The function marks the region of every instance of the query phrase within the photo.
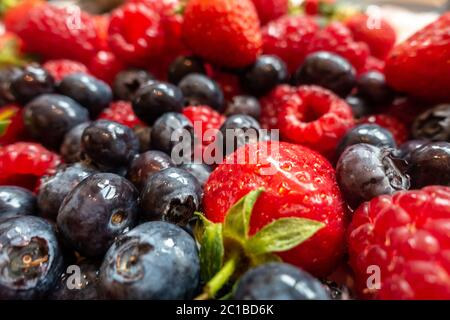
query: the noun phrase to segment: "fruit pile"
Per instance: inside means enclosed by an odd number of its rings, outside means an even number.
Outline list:
[[[0,299],[344,299],[450,299],[450,89],[450,12],[401,43],[397,43],[395,29],[383,19],[377,21],[360,10],[345,8],[331,0],[307,0],[295,5],[283,0],[128,0],[107,14],[95,15],[74,7],[59,7],[41,0],[14,0],[0,6],[5,31],[0,37]]]

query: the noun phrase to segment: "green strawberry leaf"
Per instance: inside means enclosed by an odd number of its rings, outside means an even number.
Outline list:
[[[230,208],[225,218],[223,232],[224,230],[224,235],[240,242],[244,242],[248,239],[248,235],[251,215],[254,205],[261,194],[264,190],[260,188],[250,192],[239,200],[239,201]]]
[[[303,242],[315,234],[319,230],[324,227],[324,224],[320,222],[303,218],[283,218],[266,225],[246,242],[246,251],[255,256],[275,252],[280,252],[290,250]]]
[[[201,245],[199,254],[200,258],[201,274],[202,281],[206,282],[210,280],[215,274],[219,272],[222,267],[224,254],[224,248],[222,234],[222,224],[214,224],[201,214],[197,214],[197,215],[203,224],[203,233],[200,241]]]
[[[10,120],[0,120],[0,137],[4,135],[8,127],[11,122]]]

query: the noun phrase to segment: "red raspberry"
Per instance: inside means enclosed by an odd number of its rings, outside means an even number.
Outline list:
[[[445,13],[438,20],[419,31],[411,37],[394,48],[386,62],[385,72],[387,81],[390,86],[396,90],[428,101],[437,102],[450,102],[450,92],[447,83],[450,83],[450,50],[446,50],[450,45],[450,13]]]
[[[226,161],[218,166],[212,174],[205,186],[203,204],[206,217],[214,222],[222,222],[228,209],[242,197],[251,191],[262,186],[265,190],[256,202],[251,216],[250,229],[251,235],[276,219],[289,217],[302,217],[323,222],[326,226],[309,239],[293,249],[278,254],[284,261],[298,266],[318,276],[322,276],[332,271],[340,259],[344,251],[345,223],[344,218],[345,212],[343,202],[335,178],[334,170],[327,160],[315,152],[302,146],[281,142],[262,142],[256,145],[246,145],[227,157]],[[249,159],[256,154],[258,158],[254,163],[237,164],[236,159]],[[264,152],[271,149],[275,152]],[[275,171],[264,171],[270,168]]]
[[[114,81],[117,74],[125,68],[124,64],[119,60],[117,58],[112,52],[106,51],[99,51],[91,60],[89,64],[89,71],[97,78],[106,82],[111,85]]]
[[[33,191],[35,190],[38,184],[39,180],[42,176],[51,174],[56,167],[61,163],[60,157],[56,154],[46,149],[40,144],[20,142],[3,147],[0,147],[0,185],[15,185],[25,187]]]
[[[396,43],[397,37],[394,29],[386,20],[377,18],[376,20],[364,14],[360,14],[352,17],[346,22],[346,25],[351,31],[355,40],[364,42],[368,45],[373,56],[382,60],[386,59],[386,58]]]
[[[109,107],[103,110],[101,114],[99,115],[98,119],[103,119],[113,121],[132,128],[139,125],[143,125],[143,123],[138,119],[133,110],[131,103],[124,101],[117,101],[111,103]]]
[[[260,99],[261,110],[260,123],[263,128],[268,129],[279,129],[278,120],[278,106],[283,104],[286,100],[291,98],[295,96],[296,92],[295,88],[288,85],[279,85],[274,89],[266,96]]]
[[[148,6],[142,3],[127,3],[113,11],[110,18],[109,32],[109,44],[112,51],[118,58],[130,65],[137,66],[144,66],[148,65],[150,59],[157,57],[162,53],[164,42],[164,34],[160,22],[160,15]]]
[[[278,107],[278,118],[281,137],[289,141],[307,146],[321,153],[330,159],[333,157],[337,144],[346,133],[354,124],[353,114],[351,109],[346,102],[327,90],[316,86],[301,86],[296,89],[296,94],[291,97]]]
[[[202,136],[207,130],[214,129],[218,130],[221,126],[225,120],[225,117],[210,107],[208,106],[191,106],[183,109],[182,113],[191,121],[194,126],[195,132],[194,133],[198,138],[202,137],[202,143],[205,147],[208,145],[215,140],[213,138],[206,140]],[[196,122],[200,122],[200,126],[196,126]]]
[[[308,43],[313,39],[314,35],[319,29],[319,27],[313,19],[301,16],[284,16],[267,24],[266,26],[262,28],[263,42],[263,50],[265,54],[271,54],[276,55],[286,62],[290,73],[294,73],[303,62],[308,52],[307,51]]]
[[[365,43],[354,41],[350,31],[346,26],[338,22],[331,23],[325,28],[316,33],[312,40],[309,43],[307,51],[309,53],[320,51],[329,51],[340,55],[348,60],[355,68],[358,71],[364,67],[369,56],[369,48]]]
[[[385,63],[385,62],[378,59],[374,57],[370,56],[367,59],[365,64],[363,68],[359,70],[358,74],[361,75],[370,71],[377,71],[383,73],[384,73]]]
[[[50,60],[44,63],[43,66],[54,78],[57,81],[61,81],[65,76],[76,73],[80,72],[81,73],[88,73],[87,67],[83,64],[79,62],[71,60],[63,59],[57,60]]]
[[[45,4],[36,6],[29,10],[22,20],[16,25],[15,30],[24,42],[28,52],[39,54],[45,59],[69,59],[79,61],[85,63],[89,61],[92,55],[96,53],[100,47],[100,43],[95,22],[92,16],[84,12],[71,11],[67,8],[56,7],[50,4]]]
[[[409,191],[399,192],[391,196],[383,195],[361,205],[353,216],[353,220],[348,231],[348,244],[350,260],[350,264],[355,274],[357,289],[362,296],[378,299],[450,299],[450,219],[449,214],[450,188],[442,186],[430,186],[418,191]],[[367,288],[368,277],[374,273],[369,267],[379,268],[380,290]]]
[[[0,145],[5,145],[13,143],[19,140],[25,136],[26,131],[24,125],[22,113],[23,109],[16,105],[8,105],[0,108],[0,120],[6,120],[12,121],[8,125],[6,131],[0,137]]]
[[[262,43],[259,20],[254,6],[251,0],[188,0],[185,10],[182,32],[184,42],[193,53],[207,60],[220,66],[231,68],[238,68],[245,67],[253,63],[260,54]]]
[[[271,21],[276,19],[288,13],[289,1],[287,0],[252,0],[253,3],[257,11],[261,24],[264,25]]]
[[[385,114],[378,114],[362,118],[360,121],[362,123],[367,123],[376,124],[388,130],[392,133],[397,144],[400,145],[408,140],[409,136],[409,131],[405,124],[396,118],[392,116]]]

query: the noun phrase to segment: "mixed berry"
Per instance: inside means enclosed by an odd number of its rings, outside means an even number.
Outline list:
[[[450,299],[450,92],[447,87],[450,80],[450,12],[400,43],[395,28],[383,18],[373,27],[371,17],[360,9],[348,9],[332,0],[304,0],[301,5],[287,0],[128,0],[101,16],[81,9],[77,21],[66,8],[40,0],[17,0],[0,7],[5,31],[0,37],[0,299],[96,300],[101,299],[190,299],[289,300],[370,299]],[[83,280],[69,285],[69,273],[78,269]]]

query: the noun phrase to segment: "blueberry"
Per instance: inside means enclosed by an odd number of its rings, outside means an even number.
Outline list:
[[[71,265],[74,267],[79,268],[79,272],[80,279],[75,279],[72,277],[77,271],[68,266],[66,270],[61,276],[55,287],[50,294],[49,299],[54,300],[97,300],[101,298],[98,289],[99,267],[95,261],[84,260],[79,265]]]
[[[172,150],[177,151],[182,147],[180,151],[176,154],[181,160],[172,158],[178,165],[186,159],[190,159],[194,151],[195,138],[193,126],[189,119],[183,115],[178,113],[166,113],[157,120],[152,128],[151,137],[151,142],[154,149],[162,151],[169,155],[172,155]],[[177,146],[177,150],[173,149]]]
[[[54,90],[55,83],[54,79],[46,70],[39,66],[34,64],[32,64],[25,67],[20,75],[13,80],[10,85],[11,91],[14,95],[17,101],[23,105],[27,103],[41,94],[52,93]]]
[[[399,154],[400,157],[408,162],[410,161],[410,156],[412,152],[430,142],[427,140],[411,140],[406,142],[399,146],[398,150]]]
[[[225,116],[230,116],[240,114],[248,115],[256,119],[260,119],[261,107],[259,101],[255,97],[251,96],[243,95],[237,95],[239,96],[234,96],[231,100],[227,105],[225,112]]]
[[[3,221],[0,224],[0,300],[9,299],[36,299],[45,298],[48,293],[52,290],[61,273],[63,264],[61,251],[57,241],[54,229],[51,224],[42,218],[31,216],[23,216]]]
[[[67,194],[83,180],[97,171],[81,163],[74,163],[76,164],[62,166],[51,176],[42,177],[37,197],[37,201],[41,216],[50,220],[56,221],[56,220],[60,206]]]
[[[84,122],[78,125],[77,125],[65,134],[63,141],[60,148],[60,153],[66,163],[74,163],[82,160],[81,151],[81,138],[84,131],[92,122]]]
[[[337,180],[343,195],[347,202],[352,208],[356,208],[361,203],[383,194],[392,194],[397,191],[410,189],[410,181],[406,171],[406,162],[396,157],[392,149],[386,148],[381,148],[367,144],[361,143],[350,146],[343,152],[338,161],[336,168],[336,174]]]
[[[158,83],[149,84],[142,86],[136,93],[132,103],[133,109],[138,118],[149,125],[152,125],[162,114],[169,112],[181,112],[184,104],[184,99],[182,91],[177,87],[171,84],[162,82],[156,82]]]
[[[385,77],[383,73],[376,71],[370,71],[362,75],[361,75],[357,81],[357,86],[358,94],[364,98],[365,100],[373,105],[378,105],[387,104],[393,101],[394,95],[393,91],[386,83]]]
[[[168,168],[174,166],[174,165],[171,159],[167,154],[160,151],[152,150],[141,154],[135,157],[131,163],[128,172],[128,178],[136,187],[140,191],[144,188],[149,177],[150,177],[155,173]]]
[[[176,85],[186,76],[192,73],[196,73],[205,74],[206,70],[203,62],[200,58],[192,56],[180,56],[174,60],[169,67],[168,74],[168,81]]]
[[[141,203],[142,213],[145,218],[149,220],[160,220],[170,222],[181,225],[186,225],[192,217],[195,211],[200,209],[202,190],[200,184],[195,177],[183,169],[171,167],[160,171],[153,174],[148,180],[141,194]]]
[[[351,291],[350,290],[347,286],[328,280],[327,279],[324,283],[325,287],[327,290],[329,295],[332,300],[353,300],[354,298]]]
[[[138,218],[138,192],[133,185],[129,181],[122,177],[111,173],[98,173],[88,177],[79,183],[66,197],[61,205],[57,219],[58,228],[66,241],[77,251],[86,256],[91,257],[96,257],[103,256],[116,237],[134,227]]]
[[[355,144],[362,143],[370,144],[376,146],[381,147],[385,147],[396,148],[396,144],[392,134],[386,129],[374,124],[363,124],[355,127],[348,132],[343,138],[338,146],[337,153],[340,154],[345,150],[345,148]]]
[[[180,168],[185,170],[191,174],[197,179],[201,186],[202,187],[204,186],[209,177],[213,170],[211,167],[205,164],[197,163],[185,163],[181,165],[180,164]]]
[[[236,287],[233,295],[233,299],[240,300],[329,300],[329,297],[323,285],[316,279],[304,271],[296,267],[286,263],[267,263],[247,271],[240,279]]]
[[[346,98],[346,100],[347,104],[351,107],[354,117],[354,118],[359,119],[372,113],[372,111],[368,104],[360,97],[351,95]]]
[[[222,125],[220,129],[221,135],[218,136],[216,142],[223,147],[222,151],[227,155],[233,152],[243,145],[258,142],[260,135],[260,130],[261,128],[257,120],[256,120],[250,116],[241,114],[239,115],[234,115],[228,118]]]
[[[139,141],[139,142],[140,147],[138,152],[143,153],[151,149],[151,128],[147,126],[139,125],[133,127],[133,130]]]
[[[133,131],[128,127],[111,121],[103,120],[97,120],[87,127],[82,134],[81,148],[87,159],[93,161],[96,165],[107,168],[114,168],[127,167],[130,162],[139,151],[139,142]]]
[[[178,226],[163,222],[148,222],[138,226],[116,241],[107,252],[100,271],[100,287],[104,297],[112,299],[119,299],[166,300],[193,299],[199,285],[200,272],[198,250],[194,239],[186,232]]]
[[[408,173],[411,178],[412,188],[419,189],[425,186],[432,185],[441,185],[450,186],[450,143],[446,142],[433,142],[424,145],[411,153],[409,157],[409,164]]]
[[[266,94],[279,84],[284,83],[288,78],[288,72],[286,64],[281,59],[276,56],[270,55],[263,55],[258,57],[254,64],[246,70],[240,78],[241,85],[244,89],[253,95],[258,96],[262,96]]]
[[[108,107],[112,100],[112,92],[110,87],[104,82],[89,75],[81,73],[76,73],[67,76],[61,81],[58,87],[58,91],[62,94],[72,98],[83,106],[88,109],[91,116],[93,118],[97,117],[104,108]]]
[[[132,101],[136,93],[140,87],[152,80],[155,78],[150,73],[145,70],[139,69],[130,69],[119,72],[115,78],[113,86],[114,95],[117,100]]]
[[[222,112],[224,107],[224,96],[222,90],[218,84],[214,81],[203,74],[193,73],[186,76],[182,79],[178,85],[182,92],[184,96],[184,104],[188,106],[207,105],[220,112]]]
[[[0,107],[6,105],[16,102],[16,99],[11,89],[11,83],[17,78],[21,76],[22,72],[21,68],[13,67],[6,68],[0,69]]]
[[[419,139],[425,139],[435,141],[446,141],[450,140],[450,104],[442,104],[426,111],[418,116],[415,120],[412,127],[412,134],[414,138]]]
[[[318,85],[334,92],[341,97],[346,97],[356,85],[356,73],[353,67],[347,60],[340,56],[329,52],[321,51],[308,55],[303,64],[297,71],[294,77],[294,83],[297,85]]]
[[[32,192],[26,189],[20,187],[12,186],[0,186],[0,219],[7,217],[27,215],[35,215],[37,207],[36,204],[36,199]]]
[[[26,105],[23,115],[25,126],[31,136],[47,147],[53,149],[59,149],[66,133],[79,124],[88,121],[89,118],[87,110],[81,106],[75,101],[68,97],[57,94],[45,94],[36,98]]]

